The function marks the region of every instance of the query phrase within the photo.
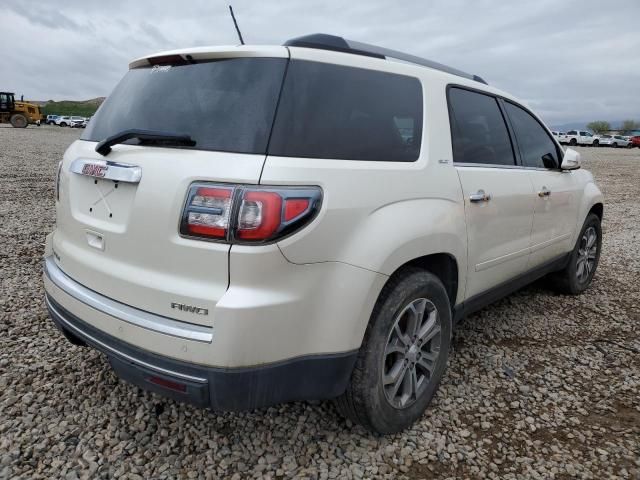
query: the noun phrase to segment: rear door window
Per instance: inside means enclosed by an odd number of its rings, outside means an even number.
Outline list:
[[[422,87],[418,78],[377,71],[302,60],[291,60],[286,76],[268,153],[277,156],[356,160],[410,162],[419,158],[422,135],[423,111]]]
[[[548,168],[558,168],[560,164],[556,144],[539,122],[529,113],[523,109],[509,102],[505,102],[505,107],[513,128],[520,152],[523,165],[527,167]]]
[[[450,110],[454,162],[461,163],[500,165],[515,166],[515,158],[507,128],[496,99],[492,96],[483,94],[460,88],[450,88],[448,95]]]

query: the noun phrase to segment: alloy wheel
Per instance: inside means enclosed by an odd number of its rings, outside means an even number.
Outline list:
[[[595,268],[598,247],[597,242],[597,234],[595,228],[592,226],[585,230],[581,239],[578,251],[578,255],[576,265],[576,272],[577,278],[580,283],[585,283]]]
[[[382,381],[386,399],[394,408],[403,409],[409,407],[420,397],[427,387],[435,369],[440,352],[441,338],[441,321],[435,305],[429,300],[425,298],[418,298],[405,306],[397,316],[388,337],[383,356]]]

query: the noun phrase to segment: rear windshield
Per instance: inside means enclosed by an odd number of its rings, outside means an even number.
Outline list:
[[[195,149],[265,154],[281,156],[383,161],[414,161],[419,157],[422,134],[422,86],[416,78],[376,71],[315,62],[292,60],[286,69],[286,59],[266,58],[234,58],[187,65],[145,67],[130,70],[103,104],[87,127],[81,139],[91,141],[99,141],[128,129],[143,129],[175,134],[186,134],[196,141]]]
[[[414,161],[419,157],[422,132],[422,89],[419,80],[415,78],[383,72],[308,61],[292,60],[287,72],[268,155],[299,157],[385,161]]]
[[[99,141],[127,129],[143,129],[175,134],[186,134],[196,141],[196,149],[238,152],[243,153],[265,153],[287,60],[278,58],[233,58],[193,64],[130,69],[103,104],[87,127],[81,139],[92,141]],[[135,139],[128,143],[136,143]]]

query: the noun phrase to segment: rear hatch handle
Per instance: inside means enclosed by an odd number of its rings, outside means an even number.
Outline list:
[[[104,156],[108,155],[111,151],[111,146],[122,143],[130,139],[135,138],[146,144],[151,144],[155,143],[160,146],[169,145],[195,146],[197,142],[188,135],[184,134],[177,134],[157,131],[136,129],[125,130],[113,135],[98,143],[95,149],[96,152]]]

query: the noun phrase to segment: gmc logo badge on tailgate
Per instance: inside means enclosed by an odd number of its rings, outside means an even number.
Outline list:
[[[86,163],[82,168],[82,174],[95,177],[105,177],[106,173],[108,169],[108,166],[100,164],[94,164]]]
[[[184,304],[180,303],[172,302],[171,307],[172,309],[176,309],[190,313],[202,315],[208,315],[208,309],[203,308]]]

